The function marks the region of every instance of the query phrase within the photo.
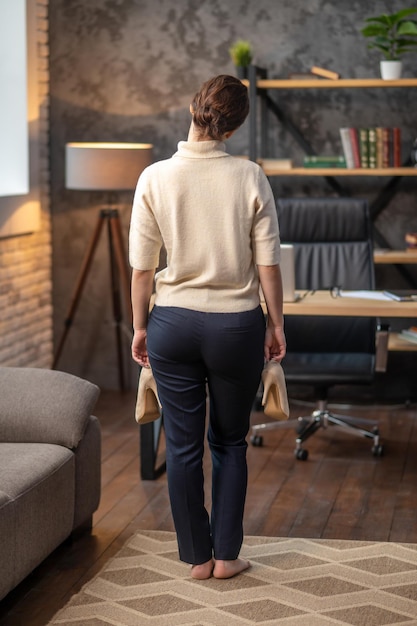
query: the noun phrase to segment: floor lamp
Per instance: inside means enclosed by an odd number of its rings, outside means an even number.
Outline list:
[[[152,144],[130,143],[68,143],[66,147],[66,189],[106,191],[111,192],[134,189],[140,174],[152,161]],[[80,269],[64,324],[64,330],[55,353],[52,366],[54,370],[60,357],[75,315],[104,224],[107,225],[108,242],[110,261],[110,277],[112,296],[113,315],[116,335],[119,381],[121,389],[125,389],[125,376],[123,364],[122,337],[123,328],[121,292],[124,297],[126,314],[131,328],[132,316],[130,294],[130,272],[126,253],[124,248],[120,218],[118,209],[110,205],[101,209]]]

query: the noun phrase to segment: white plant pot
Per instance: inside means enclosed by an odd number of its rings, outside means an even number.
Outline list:
[[[384,60],[380,62],[381,78],[385,80],[393,80],[401,78],[402,70],[402,61],[392,61]]]

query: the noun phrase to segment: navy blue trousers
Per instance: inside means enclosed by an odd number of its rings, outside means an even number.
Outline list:
[[[238,557],[243,539],[243,517],[247,485],[246,438],[250,424],[250,412],[259,384],[264,361],[265,320],[261,308],[241,313],[204,313],[176,307],[156,307],[151,312],[147,332],[147,348],[163,411],[166,445],[168,487],[173,518],[177,535],[180,559],[190,564],[201,564],[213,557],[223,560],[232,560]],[[205,506],[203,460],[206,425],[207,389],[209,398],[208,442],[212,460],[212,500],[210,517]]]

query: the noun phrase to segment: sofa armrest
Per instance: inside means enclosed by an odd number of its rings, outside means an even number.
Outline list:
[[[70,374],[52,370],[36,368],[0,367],[0,441],[17,442],[51,443],[64,446],[72,449],[76,447],[84,434],[90,416],[98,398],[100,391],[96,385]]]

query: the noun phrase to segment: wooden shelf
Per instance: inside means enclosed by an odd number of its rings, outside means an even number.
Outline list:
[[[377,264],[417,264],[417,250],[374,250],[374,262]]]
[[[260,79],[255,82],[258,89],[316,89],[363,88],[390,88],[413,87],[417,87],[417,78],[408,78],[396,80],[368,79],[340,79],[336,80],[322,79],[290,80],[292,79]],[[248,86],[249,81],[242,81]]]
[[[388,336],[388,350],[391,351],[406,351],[404,352],[413,351],[411,352],[417,351],[417,343],[413,343],[410,341],[408,341],[401,337],[400,333],[390,332]]]
[[[335,177],[344,176],[365,176],[369,177],[374,176],[383,177],[404,176],[413,177],[417,176],[417,168],[411,167],[389,168],[361,168],[357,169],[339,168],[312,168],[296,167],[285,169],[274,166],[273,159],[271,164],[268,163],[268,159],[260,159],[260,163],[264,172],[268,176],[320,176],[318,177],[329,176]]]

